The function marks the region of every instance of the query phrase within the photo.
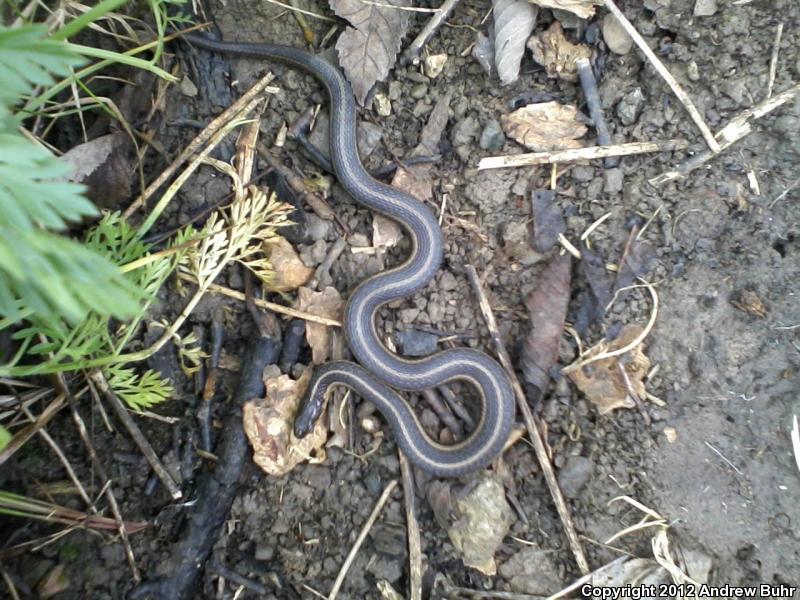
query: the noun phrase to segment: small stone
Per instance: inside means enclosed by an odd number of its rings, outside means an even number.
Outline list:
[[[310,250],[309,255],[314,265],[321,263],[327,255],[327,243],[323,240],[318,240],[311,246]]]
[[[427,95],[428,91],[428,87],[425,83],[421,83],[413,86],[410,92],[410,96],[415,99],[418,100],[423,98]]]
[[[471,115],[466,118],[459,121],[454,127],[452,133],[452,143],[459,157],[465,161],[469,161],[471,154],[471,143],[478,134],[480,129],[480,125],[478,119]]]
[[[624,175],[621,169],[617,168],[612,168],[604,170],[604,192],[608,194],[615,194],[621,192],[623,188]]]
[[[393,583],[399,580],[402,575],[402,563],[395,559],[383,558],[379,558],[371,563],[367,570],[377,579],[382,580],[386,580]]]
[[[725,79],[720,85],[720,90],[727,96],[740,105],[744,105],[746,103],[747,90],[745,81],[742,79]]]
[[[401,322],[407,324],[415,321],[420,312],[419,308],[412,307],[410,308],[403,309],[398,312],[398,317]]]
[[[510,585],[511,591],[544,596],[548,596],[555,593],[562,588],[562,583],[558,574],[558,570],[553,562],[550,551],[543,550],[535,546],[531,546],[522,549],[505,561],[499,568],[499,573]]]
[[[641,89],[637,87],[622,98],[616,108],[617,115],[623,124],[627,126],[633,125],[639,117],[644,106],[645,99]]]
[[[700,77],[699,67],[695,61],[691,60],[687,65],[687,76],[689,80],[694,82],[699,81]]]
[[[306,230],[310,238],[315,241],[324,240],[327,236],[330,229],[330,222],[323,219],[312,213],[308,213],[306,220]]]
[[[390,98],[386,94],[380,93],[376,93],[373,100],[373,107],[376,113],[380,116],[386,117],[390,115],[392,110]]]
[[[588,481],[591,476],[594,469],[594,463],[589,459],[579,456],[571,456],[564,467],[559,471],[558,478],[558,482],[565,497],[572,499],[577,498],[581,490]]]
[[[694,10],[694,16],[699,17],[708,16],[712,16],[717,12],[718,8],[717,0],[696,0]]]
[[[633,40],[618,21],[612,14],[608,14],[603,18],[602,27],[603,38],[610,51],[622,55],[629,53],[633,46]]]
[[[455,289],[458,285],[457,279],[455,277],[450,271],[443,271],[439,279],[439,286],[441,290],[445,291],[449,291]]]
[[[183,76],[185,77],[180,81],[179,88],[182,94],[188,97],[194,97],[198,95],[198,90],[195,84],[187,76]]]
[[[402,86],[401,82],[397,81],[392,81],[389,85],[389,92],[388,96],[391,101],[399,100],[402,96]]]
[[[447,54],[436,54],[434,55],[430,55],[425,58],[423,65],[423,70],[426,76],[430,77],[432,79],[437,77],[443,70],[448,57]]]
[[[574,167],[571,172],[572,178],[579,182],[586,182],[594,180],[594,168],[590,166],[580,165]]]
[[[437,351],[438,339],[436,335],[414,329],[400,331],[395,334],[395,341],[399,348],[403,356],[412,357],[418,357],[427,356]]]
[[[376,148],[381,139],[384,130],[379,126],[368,121],[360,121],[357,130],[357,143],[360,156],[369,156]]]
[[[377,551],[387,556],[405,559],[407,552],[406,533],[404,528],[380,523],[374,526],[370,531],[369,535]]]
[[[274,546],[264,544],[256,546],[255,556],[256,561],[270,561],[274,557],[275,551]]]
[[[479,142],[480,149],[494,151],[499,151],[503,146],[505,142],[505,135],[502,130],[500,123],[496,119],[492,119],[487,122],[482,132]]]

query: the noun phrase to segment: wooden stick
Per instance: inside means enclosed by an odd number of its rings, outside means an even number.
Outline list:
[[[595,146],[583,148],[549,152],[528,153],[513,155],[489,157],[481,159],[478,166],[478,170],[571,162],[579,160],[596,159],[617,156],[622,156],[656,152],[665,152],[683,149],[689,146],[685,140],[674,139],[670,140],[651,142],[636,142],[604,146]]]
[[[98,369],[94,369],[90,374],[90,378],[95,384],[106,399],[111,405],[118,417],[122,422],[156,474],[167,489],[174,500],[179,500],[183,494],[159,459],[154,450],[128,412],[127,408],[122,401],[111,389],[102,372]]]
[[[605,7],[611,12],[652,64],[656,70],[662,77],[685,108],[703,136],[712,152],[719,153],[721,150],[717,141],[689,96],[678,83],[666,67],[649,47],[647,43],[612,0],[604,0]]]
[[[402,60],[403,64],[418,64],[420,54],[423,48],[430,40],[442,24],[450,15],[460,0],[445,0],[423,29],[408,47],[403,54]]]
[[[759,119],[792,100],[800,93],[800,83],[795,85],[781,93],[765,100],[759,104],[744,111],[735,117],[724,127],[720,130],[716,137],[720,142],[720,146],[723,151],[747,135],[752,131],[752,121]],[[649,180],[650,185],[658,186],[684,176],[693,170],[707,163],[717,155],[708,149],[688,160],[676,168]]]
[[[766,98],[769,99],[772,95],[773,87],[777,73],[778,60],[781,40],[784,27],[784,23],[782,21],[776,28],[772,54],[771,58]]]
[[[589,566],[562,493],[560,489],[544,443],[541,437],[538,420],[531,411],[507,350],[500,335],[495,318],[474,266],[466,264],[466,271],[471,284],[479,300],[479,304],[501,363],[510,377],[517,401],[518,408],[522,414],[538,460],[565,531],[568,542],[575,557],[577,565],[581,573],[585,575],[589,572]]]
[[[422,556],[419,524],[416,517],[416,498],[414,488],[414,480],[412,468],[404,453],[398,450],[406,513],[408,537],[409,563],[409,600],[422,600]]]
[[[390,481],[382,493],[372,512],[364,525],[339,572],[332,589],[327,600],[335,600],[349,569],[366,537],[399,481],[395,480]]]

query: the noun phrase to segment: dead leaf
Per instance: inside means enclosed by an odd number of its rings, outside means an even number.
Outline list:
[[[530,104],[501,117],[503,128],[508,136],[530,149],[539,152],[568,149],[577,149],[583,145],[576,140],[587,132],[587,127],[579,121],[580,113],[574,106],[566,105],[553,101],[539,104]]]
[[[65,564],[59,563],[48,572],[39,582],[36,587],[38,597],[42,599],[50,598],[68,589],[70,584],[69,574],[65,570]]]
[[[333,287],[328,286],[320,293],[304,287],[298,288],[298,310],[318,316],[341,320],[345,303],[337,290]],[[327,326],[309,321],[306,325],[306,339],[312,350],[312,359],[315,364],[321,364],[327,361],[330,355],[331,347],[331,339],[330,332]]]
[[[561,209],[556,200],[556,193],[552,190],[541,189],[532,191],[532,211],[534,223],[533,249],[540,253],[544,253],[550,250],[556,244],[559,235],[566,231],[566,223]]]
[[[590,301],[594,300],[587,308],[590,324],[600,323],[604,319],[607,307],[613,298],[612,289],[613,285],[608,274],[605,261],[603,257],[589,249],[585,242],[581,241],[579,247],[581,254],[580,265],[588,283],[591,294]]]
[[[282,292],[292,291],[305,284],[313,275],[314,269],[305,266],[290,243],[284,238],[280,236],[275,240],[264,246],[274,273],[273,277],[269,283],[269,289],[273,291]]]
[[[632,390],[641,398],[646,397],[644,380],[650,368],[650,360],[644,353],[642,344],[622,355],[595,361],[569,372],[568,375],[575,384],[598,409],[600,414],[605,414],[617,408],[631,408],[635,406],[634,400],[630,397],[624,376],[620,371],[620,364],[624,369]],[[621,348],[632,342],[641,334],[643,327],[635,324],[628,324],[623,327],[618,337],[609,343],[602,341],[580,357],[585,360],[603,352],[610,352]]]
[[[495,65],[502,84],[507,85],[516,81],[519,75],[521,60],[524,54],[526,41],[532,32],[536,22],[538,9],[526,0],[492,0],[493,9],[495,61]]]
[[[556,254],[549,260],[540,273],[535,287],[525,300],[530,322],[530,330],[524,341],[521,357],[521,367],[524,378],[528,383],[535,387],[541,398],[550,380],[550,371],[555,364],[558,356],[560,340],[564,329],[567,308],[570,296],[571,259],[569,254],[560,255]]]
[[[374,214],[372,224],[373,228],[372,241],[373,247],[381,247],[388,248],[396,245],[402,237],[402,228],[397,222],[380,214]]]
[[[87,196],[102,208],[116,208],[118,204],[130,197],[135,168],[130,151],[132,142],[125,132],[115,132],[78,145],[61,156],[61,160],[69,164],[73,170],[69,177],[70,181],[87,185]]]
[[[408,6],[407,0],[385,0],[381,5],[354,0],[331,0],[330,5],[336,15],[348,21],[353,26],[347,28],[340,36],[336,44],[340,64],[352,86],[354,94],[359,104],[363,106],[369,91],[376,82],[384,80],[395,63],[402,39],[407,31],[410,12],[403,10],[399,10],[391,6]]]
[[[533,57],[536,62],[544,66],[549,77],[563,79],[569,81],[578,81],[576,60],[581,58],[590,59],[592,51],[588,46],[572,44],[564,35],[561,23],[555,20],[548,29],[533,36],[528,40],[527,45],[532,52]]]
[[[307,460],[313,464],[323,462],[326,457],[324,447],[327,437],[327,431],[323,419],[319,419],[312,432],[302,439],[297,439],[292,432],[295,416],[298,411],[301,399],[310,379],[311,369],[306,370],[299,380],[294,381],[287,375],[279,374],[276,368],[276,376],[265,379],[266,394],[264,399],[252,400],[246,403],[243,408],[243,428],[253,449],[253,460],[266,473],[279,476],[288,473],[298,464]]]
[[[767,314],[767,309],[762,299],[752,290],[744,289],[734,294],[731,299],[731,303],[734,307],[747,313],[762,318],[766,318]]]
[[[529,0],[534,4],[548,8],[553,8],[571,12],[584,19],[591,17],[595,14],[595,6],[603,4],[603,0]]]

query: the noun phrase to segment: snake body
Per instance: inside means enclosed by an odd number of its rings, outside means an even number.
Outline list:
[[[330,98],[330,152],[335,173],[340,184],[356,201],[401,223],[411,237],[412,252],[401,265],[377,274],[360,284],[350,297],[345,310],[344,329],[351,352],[360,365],[346,361],[333,362],[316,368],[307,388],[294,428],[296,436],[302,437],[311,431],[322,410],[326,391],[333,384],[343,384],[377,406],[389,423],[400,447],[414,464],[435,475],[454,476],[470,472],[485,466],[500,453],[507,440],[514,418],[513,392],[507,375],[500,365],[485,353],[467,348],[450,349],[415,361],[403,359],[388,351],[381,342],[374,325],[374,314],[381,305],[411,294],[425,286],[438,271],[443,257],[443,238],[438,222],[428,207],[407,193],[373,179],[364,168],[359,158],[356,141],[356,104],[349,84],[341,72],[327,61],[298,49],[274,44],[221,42],[190,34],[184,37],[192,44],[213,51],[284,62],[310,72],[324,85]],[[467,439],[454,445],[441,445],[426,434],[412,409],[393,389],[417,392],[457,379],[470,381],[480,393],[481,417],[475,429]]]

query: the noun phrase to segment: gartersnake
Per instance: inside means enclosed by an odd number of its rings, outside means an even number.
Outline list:
[[[388,421],[400,446],[411,461],[424,470],[439,476],[459,475],[485,466],[499,454],[507,440],[514,418],[513,392],[507,375],[498,363],[483,352],[466,348],[451,349],[414,361],[403,359],[389,352],[380,341],[374,325],[374,314],[381,305],[413,293],[427,284],[439,269],[443,254],[443,237],[436,219],[428,207],[407,193],[373,179],[362,166],[356,145],[356,104],[348,82],[338,69],[326,61],[301,50],[279,45],[219,42],[191,34],[183,38],[201,48],[230,54],[281,61],[308,71],[325,86],[330,98],[330,155],[339,183],[358,202],[401,223],[411,237],[412,251],[404,263],[365,280],[352,294],[345,309],[344,330],[352,353],[361,366],[344,360],[317,367],[308,386],[293,429],[300,438],[310,431],[322,410],[326,390],[333,384],[343,384],[376,405]],[[481,419],[467,440],[446,447],[434,441],[424,431],[411,407],[392,388],[409,391],[420,391],[457,379],[468,380],[478,389],[481,401]]]

